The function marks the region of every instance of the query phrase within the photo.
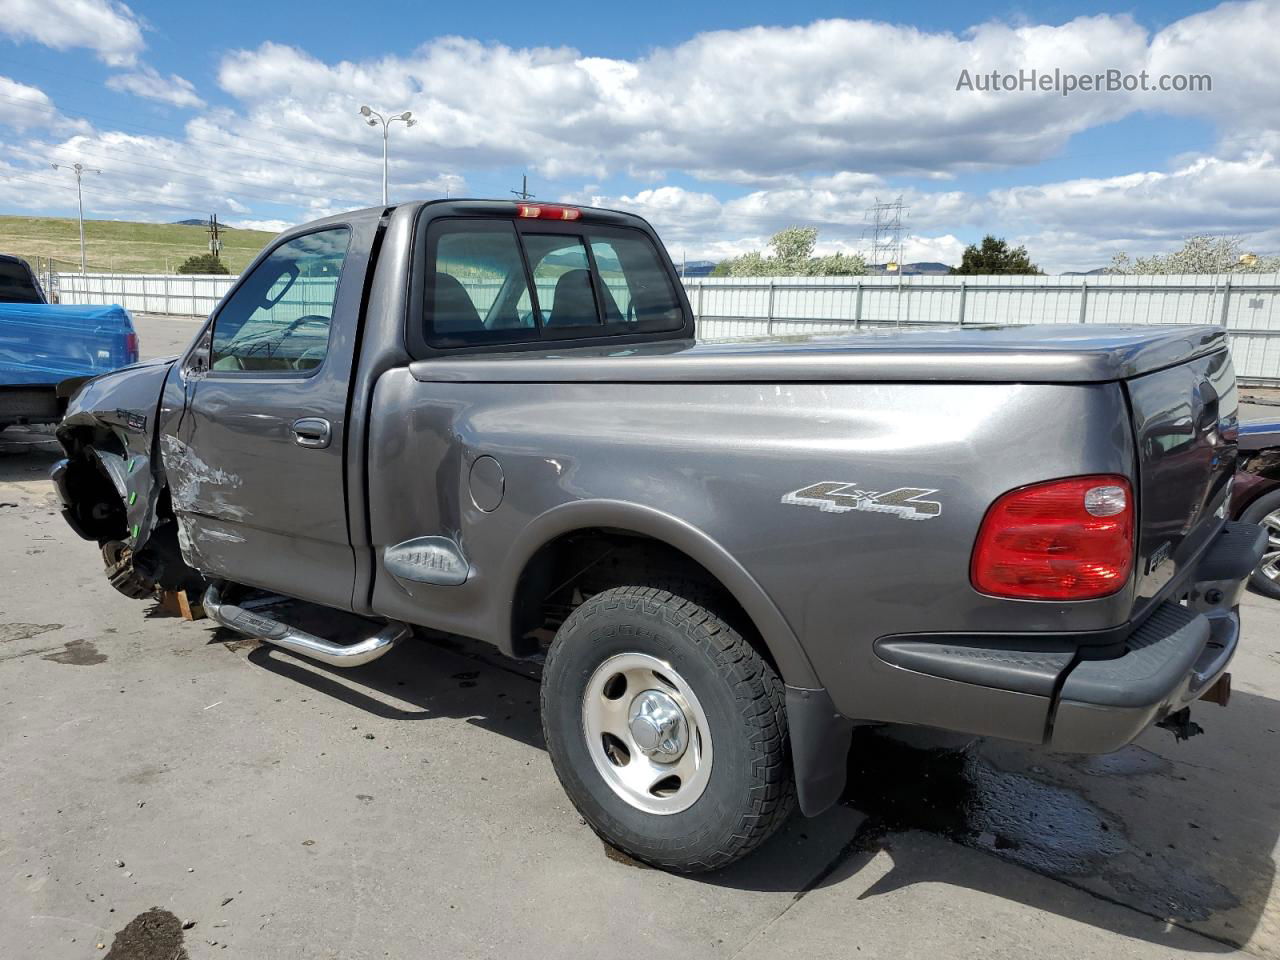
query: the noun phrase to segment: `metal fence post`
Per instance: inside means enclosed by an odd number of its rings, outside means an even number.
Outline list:
[[[855,329],[859,329],[862,318],[863,296],[863,283],[860,279],[856,284],[855,315],[854,317]]]
[[[965,321],[967,286],[967,281],[962,280],[960,286],[960,291],[957,323],[962,326]]]
[[[1082,324],[1086,323],[1087,313],[1087,306],[1088,286],[1087,281],[1082,280],[1080,284],[1080,305],[1078,322]]]
[[[1231,278],[1229,274],[1225,277],[1223,288],[1223,293],[1220,320],[1220,325],[1225,328],[1228,324],[1228,316],[1231,288]]]

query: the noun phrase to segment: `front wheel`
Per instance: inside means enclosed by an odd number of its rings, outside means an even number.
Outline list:
[[[665,869],[692,873],[722,868],[757,848],[785,821],[795,805],[782,682],[764,658],[736,631],[709,609],[664,589],[626,585],[599,592],[577,608],[558,631],[545,663],[541,692],[544,733],[555,770],[567,794],[588,823],[608,843],[637,859]]]

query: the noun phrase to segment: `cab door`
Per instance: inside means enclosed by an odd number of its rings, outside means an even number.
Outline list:
[[[349,387],[366,269],[375,223],[329,224],[282,240],[250,270],[220,307],[181,367],[183,411],[165,419],[161,451],[187,560],[204,574],[349,609],[355,575],[345,499],[345,449]]]

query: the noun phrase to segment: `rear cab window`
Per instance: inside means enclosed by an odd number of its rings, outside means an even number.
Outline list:
[[[546,341],[587,340],[681,331],[687,317],[672,274],[651,237],[639,228],[582,222],[570,224],[498,217],[442,217],[429,221],[420,250],[409,329],[409,342],[434,350],[535,346]]]

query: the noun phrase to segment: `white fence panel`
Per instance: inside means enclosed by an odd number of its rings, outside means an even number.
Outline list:
[[[771,333],[835,333],[868,326],[922,325],[1158,323],[1211,324],[1224,326],[1231,336],[1237,374],[1244,382],[1280,384],[1280,275],[1232,275],[1212,276],[1019,276],[688,278],[684,281],[702,338],[719,339],[759,336]],[[67,303],[119,303],[132,311],[206,316],[238,278],[226,276],[79,274],[55,274],[60,299]],[[498,284],[479,280],[467,283],[479,310],[490,307],[499,290]],[[303,289],[296,305],[302,311],[308,293]]]

